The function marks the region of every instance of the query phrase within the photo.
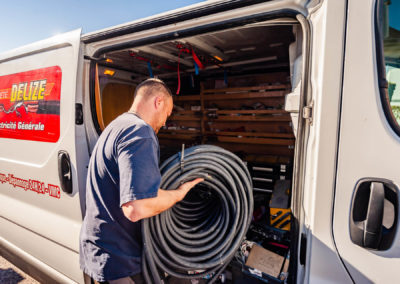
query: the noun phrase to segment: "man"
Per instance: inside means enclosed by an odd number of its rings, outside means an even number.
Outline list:
[[[91,156],[88,172],[86,200],[86,212],[80,235],[80,264],[84,272],[97,282],[107,282],[111,284],[143,283],[141,276],[141,256],[142,246],[140,220],[163,212],[184,198],[189,190],[204,179],[199,179],[183,184],[176,190],[167,190],[159,189],[161,178],[158,165],[159,161],[159,147],[156,134],[165,123],[173,108],[173,101],[171,93],[167,86],[159,79],[148,79],[137,86],[134,96],[134,101],[129,112],[122,114],[108,125],[99,138]]]

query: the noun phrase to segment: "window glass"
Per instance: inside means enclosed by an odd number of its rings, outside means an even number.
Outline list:
[[[387,91],[388,99],[393,114],[396,119],[398,124],[400,124],[400,0],[384,0],[383,11],[382,24],[384,43],[383,47],[385,63],[386,78],[388,85]]]

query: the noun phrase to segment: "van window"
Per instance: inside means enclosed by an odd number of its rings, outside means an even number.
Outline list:
[[[383,2],[380,20],[381,39],[383,37],[383,53],[386,79],[387,83],[386,99],[382,100],[384,104],[388,105],[387,110],[392,112],[392,116],[397,123],[396,128],[400,126],[400,1],[394,1],[384,0]]]

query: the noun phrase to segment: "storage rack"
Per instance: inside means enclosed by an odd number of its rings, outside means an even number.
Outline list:
[[[196,95],[178,95],[173,101],[181,108],[175,111],[168,121],[167,128],[161,130],[159,134],[160,140],[170,146],[180,146],[177,140],[189,146],[196,144],[204,143],[217,145],[240,154],[245,161],[252,162],[288,163],[293,155],[295,141],[291,126],[291,119],[289,113],[282,109],[285,95],[289,92],[289,85],[285,84],[214,89],[205,89],[202,83],[200,94]],[[259,104],[263,109],[249,109],[255,104]]]

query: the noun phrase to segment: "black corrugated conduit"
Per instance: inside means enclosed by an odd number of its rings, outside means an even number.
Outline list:
[[[185,199],[166,211],[156,216],[143,220],[142,225],[142,231],[144,247],[143,254],[143,273],[147,283],[161,283],[161,279],[165,278],[165,273],[171,276],[181,278],[208,278],[210,283],[214,282],[230,262],[245,236],[252,217],[253,207],[252,184],[250,175],[245,164],[234,154],[217,146],[205,145],[199,145],[188,149],[174,155],[164,162],[161,167],[162,178],[161,189],[176,189],[184,182],[200,177],[206,179],[189,192]]]

